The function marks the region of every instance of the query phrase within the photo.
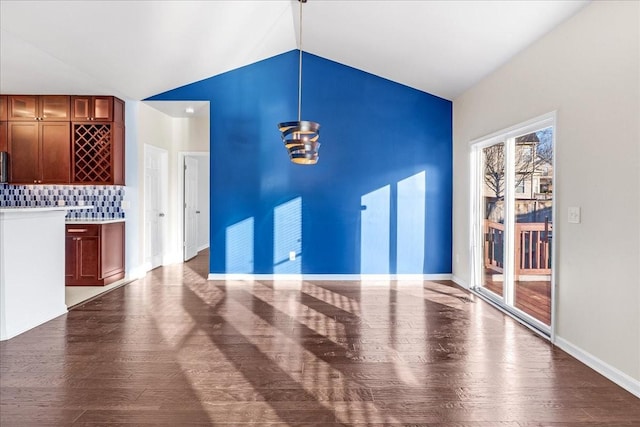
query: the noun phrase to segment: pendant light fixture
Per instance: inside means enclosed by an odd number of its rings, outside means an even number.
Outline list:
[[[302,58],[303,54],[302,45],[302,12],[303,4],[308,0],[299,0],[300,4],[299,21],[299,39],[300,47],[299,51],[298,90],[298,121],[278,123],[278,128],[282,135],[282,139],[287,150],[291,161],[297,164],[304,164],[308,165],[317,163],[319,157],[318,152],[320,145],[318,141],[320,124],[312,121],[301,121],[302,86]]]

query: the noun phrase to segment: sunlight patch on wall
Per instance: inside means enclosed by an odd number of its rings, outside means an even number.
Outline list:
[[[274,244],[273,253],[274,274],[300,274],[302,270],[302,198],[298,197],[285,203],[281,204],[274,209],[274,236],[273,240]]]
[[[361,263],[360,268],[361,274],[389,274],[390,270],[389,256],[390,246],[390,186],[386,185],[361,197],[361,246],[360,251]]]
[[[426,193],[426,172],[423,171],[398,182],[397,187],[397,243],[396,266],[398,274],[421,273],[424,269],[425,225]]]
[[[226,246],[225,250],[226,260],[226,273],[241,273],[250,274],[254,272],[254,218],[250,217],[226,228]]]

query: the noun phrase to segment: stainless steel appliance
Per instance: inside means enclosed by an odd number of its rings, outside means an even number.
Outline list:
[[[4,183],[8,182],[8,153],[6,152],[0,151],[0,183]]]

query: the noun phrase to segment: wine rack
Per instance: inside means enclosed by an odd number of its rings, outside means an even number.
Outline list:
[[[112,126],[110,123],[106,124],[81,124],[77,123],[73,125],[73,176],[72,181],[75,183],[109,183],[113,181],[112,172]]]

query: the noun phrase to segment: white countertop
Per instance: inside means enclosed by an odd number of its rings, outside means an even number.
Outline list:
[[[57,211],[61,210],[66,211],[81,209],[93,209],[93,206],[53,206],[31,207],[5,206],[0,208],[0,213],[25,213],[38,212]]]
[[[125,218],[110,219],[90,218],[85,219],[77,218],[71,219],[66,219],[64,224],[76,224],[74,225],[81,224],[104,224],[111,223],[124,222]]]

